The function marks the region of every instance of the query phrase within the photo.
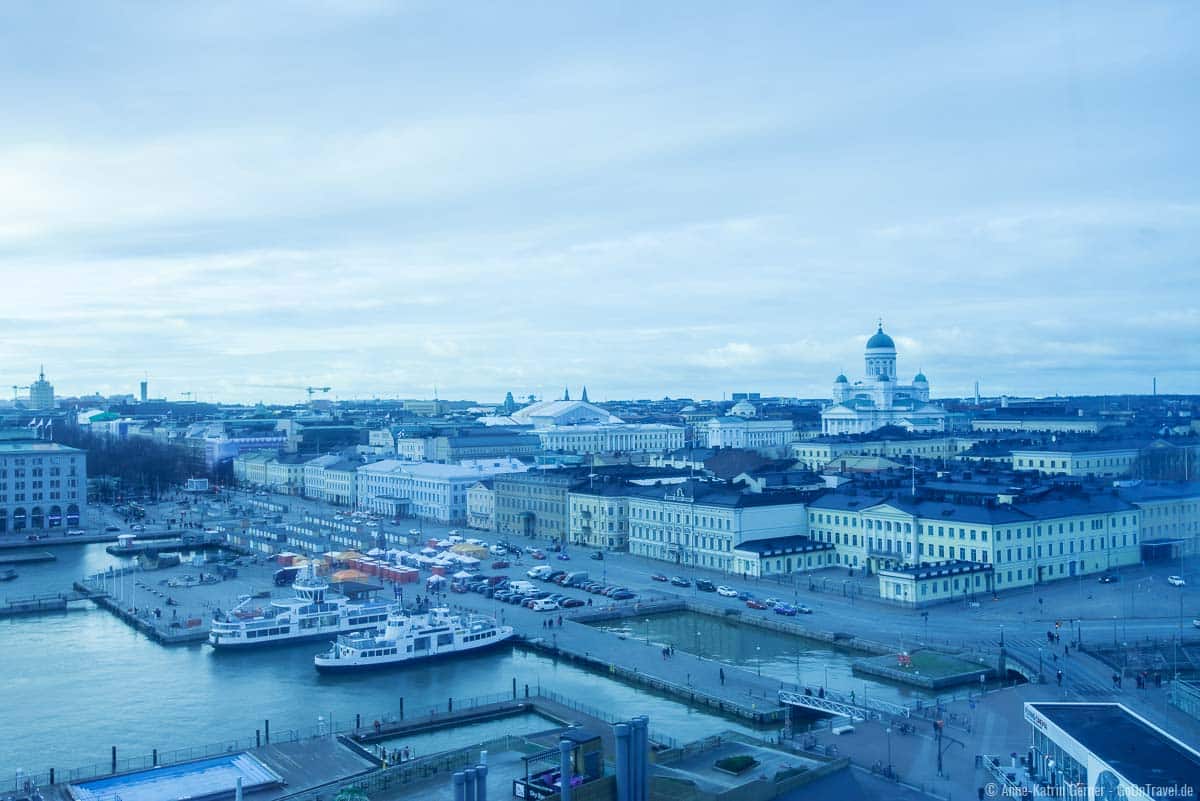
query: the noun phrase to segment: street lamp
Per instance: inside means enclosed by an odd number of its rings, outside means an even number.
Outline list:
[[[756,657],[757,669],[757,673],[761,678],[761,657],[760,652],[761,650],[759,645],[755,645]]]
[[[923,611],[920,613],[923,620],[924,626],[924,638],[925,642],[928,642],[928,621],[929,615],[928,611]]]
[[[892,730],[890,726],[885,729],[887,735],[888,755],[888,770],[887,775],[890,779],[892,775],[893,766],[891,736]]]

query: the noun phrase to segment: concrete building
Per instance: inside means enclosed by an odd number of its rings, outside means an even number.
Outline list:
[[[1178,798],[1195,798],[1200,784],[1200,752],[1121,704],[1080,702],[1038,702],[1024,703],[1024,718],[1030,725],[1030,752],[1032,759],[1027,767],[1030,781],[1047,797],[1084,798],[1100,801],[1160,801]]]
[[[325,500],[325,470],[331,465],[337,464],[343,458],[338,455],[330,454],[323,456],[316,457],[305,462],[303,470],[303,493],[304,497],[320,500]]]
[[[569,492],[586,481],[584,471],[573,469],[539,470],[496,476],[494,480],[496,531],[503,534],[566,542],[569,530]]]
[[[351,506],[355,504],[357,497],[357,473],[362,463],[356,460],[342,459],[334,463],[327,465],[323,468],[324,478],[322,500],[336,505]]]
[[[486,531],[496,531],[495,502],[495,493],[492,480],[483,480],[472,484],[467,490],[467,526],[471,528]]]
[[[834,547],[828,544],[816,542],[804,536],[786,536],[756,540],[749,540],[736,545],[733,550],[734,563],[733,572],[741,575],[758,577],[803,572],[833,566]]]
[[[87,475],[86,452],[49,441],[30,439],[15,434],[0,440],[0,537],[24,537],[31,533],[64,528],[75,529],[86,521],[87,495]]]
[[[48,411],[55,408],[55,397],[53,385],[45,379],[44,366],[39,372],[39,378],[29,386],[30,398],[30,409],[37,411]]]
[[[289,454],[270,459],[266,467],[266,485],[274,492],[290,495],[303,495],[304,483],[304,469],[308,460],[301,456]]]
[[[568,492],[569,518],[569,542],[595,549],[624,551],[628,548],[629,496],[640,489],[618,481],[586,481],[579,488]]]
[[[994,584],[989,590],[1001,590],[1097,573],[1139,562],[1140,512],[1137,507],[1110,492],[1043,495],[1032,501],[1014,501],[1006,494],[984,503],[956,503],[917,496],[838,493],[826,495],[808,504],[808,535],[815,540],[832,544],[836,550],[835,563],[872,573],[955,559],[994,566]]]
[[[456,465],[432,463],[414,463],[397,460],[386,460],[361,467],[358,472],[359,478],[357,504],[359,509],[390,515],[410,514],[417,517],[449,523],[468,522],[468,490],[483,479],[493,478],[501,474],[520,473],[529,469],[521,460],[499,458],[487,460],[468,460]]]
[[[893,339],[883,332],[881,325],[866,343],[864,377],[851,384],[845,375],[839,375],[833,384],[832,403],[821,412],[822,432],[827,435],[865,433],[890,425],[910,431],[929,432],[944,432],[946,413],[942,408],[929,402],[930,393],[928,381],[923,373],[918,372],[910,385],[899,384],[896,369],[896,351]]]
[[[727,485],[692,481],[674,485],[645,488],[629,497],[629,551],[633,554],[685,566],[694,566],[736,572],[733,550],[743,542],[804,534],[806,526],[804,494],[787,491],[760,494],[740,491]]]
[[[661,452],[684,447],[685,431],[683,427],[653,423],[642,424],[614,424],[553,426],[535,429],[542,449],[549,452],[560,452],[586,454],[602,453]]]
[[[1137,443],[1106,443],[1090,441],[1081,441],[1055,444],[1033,448],[1013,448],[1012,453],[1012,469],[1018,471],[1036,471],[1044,475],[1115,477],[1127,475],[1138,459],[1141,449]]]
[[[1097,434],[1104,429],[1119,425],[1117,421],[1087,417],[1068,417],[1000,416],[995,418],[987,417],[977,417],[970,422],[973,431],[984,433],[1002,433],[1006,432],[1021,433],[1084,434]]]
[[[1131,503],[1140,510],[1140,538],[1144,559],[1148,561],[1177,559],[1182,556],[1200,554],[1200,482],[1138,482],[1120,482],[1116,491],[1121,498]]]
[[[270,461],[278,456],[276,451],[271,450],[267,451],[257,451],[240,454],[232,459],[234,478],[239,482],[261,487],[267,485],[267,467]]]
[[[784,448],[796,439],[797,433],[791,420],[755,419],[753,415],[743,413],[711,418],[706,425],[706,440],[708,448],[718,448],[727,447],[760,450]],[[754,408],[746,401],[742,401],[737,406],[745,405]]]
[[[480,422],[486,425],[531,426],[535,428],[546,428],[557,426],[608,424],[618,424],[624,421],[602,408],[583,400],[575,401],[564,399],[536,402],[516,411],[509,415],[505,415],[480,418]]]
[[[792,456],[811,470],[836,469],[838,460],[846,456],[877,456],[889,459],[908,461],[911,456],[917,459],[951,459],[966,451],[982,438],[973,436],[925,435],[907,433],[899,429],[890,429],[889,431],[857,436],[823,436],[797,442],[792,445]]]

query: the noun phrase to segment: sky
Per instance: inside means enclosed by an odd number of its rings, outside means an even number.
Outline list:
[[[824,398],[838,372],[861,376],[863,346],[879,318],[897,343],[902,381],[923,370],[935,396],[984,395],[1143,393],[1200,393],[1200,47],[1200,4],[1078,2],[883,4],[872,2],[440,3],[358,0],[175,3],[53,2],[0,4],[0,386],[29,384],[42,363],[59,394],[134,392],[145,375],[155,398],[283,402],[304,399],[304,385],[331,386],[330,397],[433,397],[500,401],[506,392],[552,397],[586,384],[593,400],[660,396],[714,398],[737,391]]]

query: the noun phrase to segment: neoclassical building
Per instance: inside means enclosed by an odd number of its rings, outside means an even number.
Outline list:
[[[895,425],[914,432],[940,432],[945,430],[945,411],[929,402],[929,385],[924,373],[917,373],[910,385],[898,384],[896,365],[897,356],[894,340],[883,331],[881,325],[865,344],[865,377],[851,384],[844,374],[838,376],[833,386],[832,403],[821,412],[822,432],[827,435],[867,433],[889,425]]]

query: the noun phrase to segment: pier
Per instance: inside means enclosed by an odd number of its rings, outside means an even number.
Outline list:
[[[165,645],[179,645],[203,642],[208,639],[208,628],[202,618],[180,618],[176,616],[164,619],[149,608],[123,607],[119,600],[104,592],[96,590],[80,582],[75,582],[74,587],[78,595],[92,601],[99,607],[112,613],[124,622],[158,642]]]
[[[51,595],[33,596],[24,598],[6,599],[0,609],[0,618],[55,612],[63,612],[81,608],[80,602],[90,597],[78,592]]]
[[[0,553],[0,565],[27,564],[54,561],[58,558],[54,554],[47,552],[24,554],[8,554]]]

